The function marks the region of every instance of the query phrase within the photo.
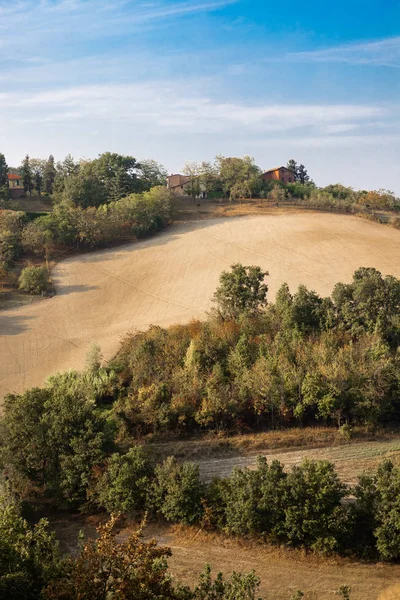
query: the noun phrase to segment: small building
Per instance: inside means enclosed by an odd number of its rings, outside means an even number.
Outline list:
[[[280,181],[285,184],[291,183],[295,183],[295,174],[290,170],[287,167],[281,166],[264,172],[261,177],[265,181]]]
[[[24,189],[23,187],[22,176],[18,174],[12,173],[8,173],[8,180],[10,195],[12,199],[18,199],[25,195]]]
[[[167,188],[174,194],[178,196],[190,196],[190,189],[191,177],[186,175],[178,174],[173,174],[167,177]],[[199,185],[199,193],[197,197],[202,198],[208,197],[203,184],[200,180]]]
[[[185,175],[177,174],[173,174],[167,177],[167,188],[173,193],[178,196],[184,196],[188,194],[185,190],[185,186],[190,182],[190,177]]]

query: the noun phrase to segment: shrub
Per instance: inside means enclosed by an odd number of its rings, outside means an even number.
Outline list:
[[[27,600],[42,598],[41,591],[53,578],[59,575],[61,568],[61,559],[57,541],[54,533],[49,533],[47,520],[41,519],[32,529],[21,516],[19,507],[13,503],[9,503],[3,498],[0,502],[0,599]]]
[[[235,469],[231,477],[225,481],[221,488],[221,496],[224,504],[225,520],[225,530],[230,533],[238,535],[255,534],[276,536],[284,518],[283,505],[286,483],[286,475],[283,470],[283,466],[277,461],[273,461],[269,466],[264,457],[259,457],[257,471]]]
[[[153,470],[149,461],[147,454],[141,446],[135,446],[129,450],[127,454],[122,456],[116,453],[111,456],[108,460],[106,469],[96,485],[97,499],[98,504],[103,507],[109,512],[123,513],[133,517],[145,509],[147,494],[150,486]]]
[[[179,465],[174,457],[168,457],[164,462],[155,468],[155,480],[152,487],[150,504],[164,516],[167,521],[174,522],[182,522],[186,524],[193,524],[197,522],[201,519],[203,513],[202,500],[205,494],[204,486],[201,482],[199,476],[199,467],[193,463],[185,462]]]
[[[31,294],[38,294],[45,292],[49,289],[49,273],[46,267],[42,266],[34,267],[36,266],[28,266],[23,269],[19,278],[19,289],[23,291],[27,292]]]
[[[8,395],[5,400],[5,412],[3,420],[2,443],[3,460],[7,469],[14,470],[23,478],[27,479],[41,491],[53,497],[60,505],[81,506],[86,499],[87,489],[92,476],[93,469],[103,463],[105,451],[109,449],[107,422],[99,413],[94,401],[95,391],[85,377],[73,372],[58,374],[50,378],[45,389],[35,388],[20,395]]]
[[[329,551],[338,550],[341,522],[345,516],[341,501],[346,494],[346,487],[340,481],[332,463],[325,461],[306,461],[300,466],[295,466],[287,478],[287,491],[284,501],[285,520],[283,527],[283,533],[288,542],[294,545],[303,545],[312,549]]]
[[[376,478],[376,487],[378,496],[378,500],[376,512],[377,527],[374,533],[376,538],[376,543],[379,554],[385,560],[398,560],[400,557],[400,469],[394,466],[392,462],[387,460],[379,466]]]
[[[397,229],[400,229],[400,218],[398,217],[394,217],[390,222],[391,226]]]

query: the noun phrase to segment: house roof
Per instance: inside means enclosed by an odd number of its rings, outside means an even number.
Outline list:
[[[264,175],[265,174],[277,171],[277,170],[284,169],[288,171],[292,172],[291,170],[284,166],[281,166],[274,168],[264,171]]]
[[[15,173],[10,173],[7,175],[8,179],[13,180],[17,180],[22,179],[22,177],[21,175],[13,174]]]

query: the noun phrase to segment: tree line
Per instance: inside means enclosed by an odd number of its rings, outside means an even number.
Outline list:
[[[58,373],[49,378],[45,387],[6,396],[1,423],[0,461],[5,478],[23,500],[41,496],[64,508],[94,507],[132,515],[144,511],[172,522],[197,523],[237,535],[257,535],[271,541],[321,550],[365,554],[391,560],[400,558],[400,515],[397,500],[400,489],[400,469],[385,462],[374,478],[361,478],[355,489],[344,488],[330,463],[306,463],[287,474],[281,465],[261,463],[257,471],[235,471],[231,478],[205,485],[201,482],[197,466],[177,463],[172,457],[156,466],[136,440],[150,433],[176,434],[210,430],[243,431],[322,422],[349,430],[354,423],[373,425],[398,420],[400,395],[400,280],[369,268],[358,268],[350,284],[337,283],[330,298],[322,298],[302,285],[293,295],[286,284],[282,285],[273,304],[267,304],[267,273],[258,267],[237,265],[222,274],[214,298],[215,307],[207,321],[168,328],[152,327],[146,332],[128,335],[115,358],[103,367],[100,350],[93,346],[83,372]],[[121,449],[133,446],[127,454]],[[357,500],[348,502],[350,494]]]
[[[187,193],[195,199],[203,192],[210,198],[228,198],[232,201],[240,201],[251,198],[267,199],[276,203],[295,202],[316,208],[325,209],[338,209],[350,212],[357,212],[367,208],[393,210],[400,211],[400,200],[389,190],[382,189],[375,191],[362,190],[358,191],[340,184],[329,185],[325,187],[318,187],[310,177],[304,164],[298,164],[294,159],[290,159],[286,166],[293,174],[294,182],[286,184],[280,181],[271,180],[266,182],[262,176],[264,171],[256,164],[254,158],[249,156],[241,157],[225,157],[220,155],[212,162],[189,162],[184,165],[183,172],[189,179],[186,185]]]
[[[55,202],[68,202],[80,207],[96,206],[118,200],[133,193],[148,191],[153,187],[166,185],[167,171],[163,166],[151,159],[138,162],[134,157],[107,152],[93,160],[83,159],[76,161],[71,155],[67,155],[64,160],[56,163],[53,155],[49,156],[47,160],[26,156],[18,168],[9,169],[6,160],[5,155],[0,153],[0,199],[6,200],[10,199],[7,173],[12,172],[20,174],[25,193],[31,197],[34,192],[40,198],[43,193],[52,197]]]
[[[163,228],[171,221],[171,195],[165,187],[154,187],[149,191],[132,194],[121,199],[98,206],[85,208],[65,203],[57,204],[52,212],[38,216],[33,220],[24,212],[8,210],[0,210],[0,267],[5,274],[9,273],[16,261],[23,256],[36,255],[47,262],[58,252],[74,248],[75,250],[92,249],[150,235]],[[21,289],[36,293],[38,289],[44,291],[49,278],[48,267],[28,267],[22,272]]]

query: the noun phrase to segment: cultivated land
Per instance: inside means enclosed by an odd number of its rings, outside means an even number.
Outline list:
[[[86,354],[93,341],[100,345],[106,359],[110,359],[117,349],[121,337],[128,331],[146,329],[151,323],[163,326],[187,322],[192,318],[203,318],[210,307],[210,299],[217,286],[220,273],[234,263],[257,264],[270,271],[269,286],[271,300],[281,283],[287,281],[293,291],[302,283],[324,295],[330,295],[335,282],[350,282],[354,270],[361,266],[375,267],[383,273],[400,277],[400,239],[398,230],[349,216],[309,212],[305,213],[290,212],[247,217],[206,220],[178,224],[151,239],[122,247],[71,258],[58,264],[52,272],[58,295],[51,299],[0,312],[0,397],[9,392],[18,392],[43,383],[46,378],[57,370],[83,367]]]

